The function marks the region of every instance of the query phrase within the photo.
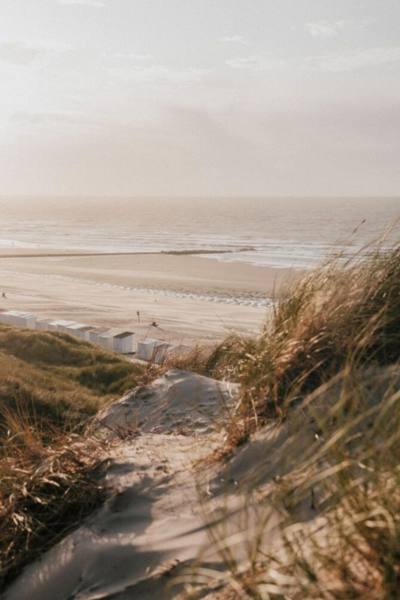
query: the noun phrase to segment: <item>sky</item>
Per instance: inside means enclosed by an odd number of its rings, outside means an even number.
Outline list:
[[[186,196],[400,196],[400,0],[169,0],[0,0],[0,195]]]

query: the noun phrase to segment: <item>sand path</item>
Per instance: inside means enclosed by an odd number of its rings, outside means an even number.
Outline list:
[[[222,540],[228,535],[242,536],[241,550],[237,554],[238,559],[246,564],[245,541],[251,537],[260,516],[247,495],[233,478],[242,476],[254,466],[242,457],[233,470],[205,461],[221,442],[221,433],[212,431],[217,423],[216,418],[222,397],[226,403],[234,403],[236,388],[195,375],[173,370],[136,396],[127,396],[100,415],[100,431],[110,436],[110,427],[134,422],[140,430],[142,422],[149,431],[134,435],[112,447],[107,458],[110,464],[105,481],[114,488],[114,493],[101,509],[68,537],[25,570],[4,595],[5,600],[162,600],[184,598],[189,586],[192,591],[197,579],[204,584],[204,572],[212,582],[220,570],[223,581],[224,562],[215,542],[211,543],[210,533]],[[191,419],[193,435],[179,435],[179,420],[185,416]],[[271,544],[278,519],[274,516],[265,531]],[[143,403],[147,398],[147,403],[135,418],[132,411]],[[194,409],[193,398],[199,398],[198,409]],[[203,411],[206,404],[210,411]],[[261,449],[256,446],[251,452]]]

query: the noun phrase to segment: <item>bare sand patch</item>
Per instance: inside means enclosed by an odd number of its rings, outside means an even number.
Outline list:
[[[38,560],[26,567],[5,593],[6,600],[130,600],[177,599],[188,598],[187,594],[181,595],[185,587],[174,578],[179,575],[192,582],[202,581],[199,572],[205,568],[212,568],[223,580],[224,560],[209,532],[221,527],[243,540],[237,553],[238,559],[246,563],[246,540],[258,534],[258,518],[261,510],[272,513],[263,536],[270,544],[278,538],[279,515],[260,495],[254,506],[249,506],[249,495],[238,485],[232,487],[230,474],[222,481],[219,475],[220,466],[207,460],[222,442],[221,434],[205,431],[204,426],[209,424],[201,405],[208,405],[211,422],[220,421],[218,394],[230,397],[229,385],[175,369],[146,388],[148,403],[144,429],[140,426],[137,433],[110,447],[105,456],[108,466],[106,482],[114,490],[104,505],[78,528]],[[125,425],[133,430],[137,423],[133,408],[140,410],[144,398],[133,393],[98,416],[106,434]],[[193,420],[193,428],[184,435],[169,427],[171,420],[185,417]],[[194,415],[192,409],[195,398],[201,410]],[[162,407],[166,402],[168,407],[164,413]],[[150,406],[157,410],[148,413]]]

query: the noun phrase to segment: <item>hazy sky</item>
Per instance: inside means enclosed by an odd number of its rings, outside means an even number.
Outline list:
[[[133,195],[400,195],[400,0],[0,0],[0,194]]]

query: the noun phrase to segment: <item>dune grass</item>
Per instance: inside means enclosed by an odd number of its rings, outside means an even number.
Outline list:
[[[49,438],[49,425],[44,433],[41,429],[43,421],[39,423],[27,418],[25,407],[21,405],[19,414],[12,412],[6,420],[7,432],[2,434],[0,453],[0,591],[20,572],[21,568],[59,541],[69,532],[81,524],[83,519],[101,504],[107,493],[105,487],[99,484],[100,475],[103,471],[103,464],[99,458],[102,450],[96,442],[84,442],[76,435],[65,435],[54,429],[51,442],[44,440]]]
[[[265,331],[246,364],[244,371],[251,384],[245,382],[244,404],[252,399],[257,405],[260,414],[268,416],[276,410],[285,412],[288,405],[312,391],[346,367],[365,367],[371,365],[390,365],[398,362],[400,355],[400,244],[387,249],[379,243],[376,248],[370,248],[367,256],[362,253],[344,262],[339,258],[329,260],[288,291],[286,296],[277,304],[270,322],[266,324]]]
[[[321,598],[328,599],[396,600],[400,595],[400,368],[381,367],[345,371],[330,385],[321,388],[304,402],[302,408],[312,419],[312,427],[319,435],[306,451],[296,458],[292,452],[292,468],[287,477],[288,491],[297,499],[282,528],[288,562],[296,576],[298,589],[294,597]],[[311,493],[318,522],[300,527],[295,523],[296,506],[310,498]],[[295,435],[304,435],[302,430]]]
[[[238,534],[211,514],[205,516],[212,544],[225,564],[225,570],[208,575],[213,588],[216,579],[226,591],[222,598],[265,600],[399,600],[400,589],[400,367],[362,369],[347,369],[306,397],[293,408],[287,419],[287,434],[277,448],[272,442],[256,464],[251,464],[251,487],[242,500],[243,510],[239,520],[240,527]],[[281,463],[280,475],[275,476],[273,485],[257,489],[271,463]],[[261,493],[263,497],[261,504],[256,496]],[[281,522],[276,525],[277,515]],[[195,581],[195,571],[191,577]]]
[[[231,336],[211,352],[202,364],[205,371],[236,379],[243,385],[238,417],[242,430],[252,431],[272,423],[282,423],[288,432],[286,441],[276,449],[272,444],[251,468],[254,494],[265,472],[275,460],[282,463],[281,472],[264,493],[263,512],[256,529],[235,537],[230,532],[212,531],[212,542],[226,564],[226,573],[219,574],[227,597],[263,600],[398,600],[400,596],[400,243],[389,248],[380,242],[351,258],[333,257],[289,288],[276,306],[258,338]],[[279,514],[281,519],[279,541],[269,542],[268,526],[271,514]],[[253,505],[250,493],[247,506]],[[243,553],[249,558],[244,565]]]
[[[101,407],[117,398],[129,389],[147,382],[152,376],[149,368],[130,363],[117,355],[70,336],[55,332],[40,332],[0,325],[0,587],[4,586],[20,571],[21,567],[48,548],[81,522],[102,500],[106,492],[99,484],[102,450],[98,442],[81,438],[93,417]]]
[[[265,324],[262,334],[257,337],[232,335],[209,354],[203,364],[203,372],[212,376],[234,380],[242,384],[242,412],[251,415],[260,423],[269,418],[284,417],[292,404],[297,402],[346,367],[360,367],[396,364],[400,358],[400,243],[387,248],[381,241],[345,261],[340,254],[331,257],[301,280],[286,288]]]
[[[56,332],[36,332],[31,330],[0,326],[0,425],[2,421],[4,408],[11,409],[22,401],[27,410],[34,409],[36,417],[45,417],[46,422],[55,427],[72,431],[82,430],[89,418],[96,414],[103,405],[118,397],[128,390],[146,382],[152,376],[148,368],[129,362],[118,355],[68,335]]]
[[[212,514],[204,516],[212,545],[225,564],[225,572],[208,569],[189,570],[182,578],[189,582],[203,581],[209,589],[222,588],[221,597],[229,599],[284,600],[399,600],[400,591],[400,243],[387,247],[382,240],[349,259],[339,255],[328,258],[322,265],[288,288],[275,306],[259,337],[232,335],[216,347],[207,350],[198,348],[174,365],[196,370],[204,375],[238,381],[242,384],[241,400],[232,434],[225,439],[231,450],[225,456],[234,458],[234,449],[254,430],[277,422],[287,429],[287,439],[277,448],[273,445],[250,466],[252,485],[244,504],[248,511],[248,522],[256,521],[255,529],[235,534],[223,519],[216,520]],[[281,464],[279,475],[262,491],[263,501],[254,512],[254,498],[257,494],[257,483],[274,462]],[[269,533],[274,516],[280,515],[279,535]],[[209,599],[219,597],[210,591]]]

